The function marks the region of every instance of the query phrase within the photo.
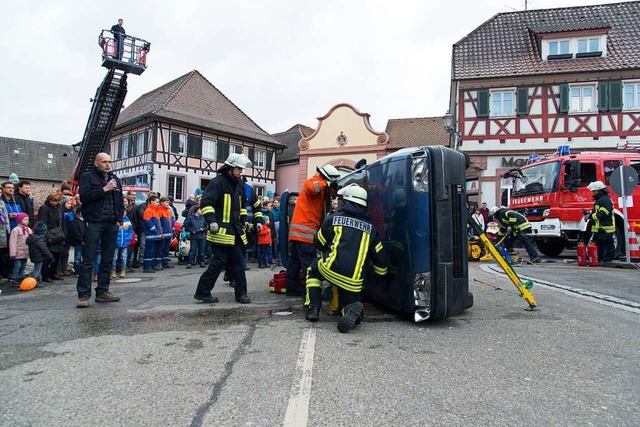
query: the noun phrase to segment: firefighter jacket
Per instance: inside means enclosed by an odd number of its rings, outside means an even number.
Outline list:
[[[170,207],[166,207],[161,204],[158,207],[158,211],[162,232],[162,239],[172,239],[174,236],[175,219],[171,208]]]
[[[366,262],[370,259],[373,263],[374,272],[379,275],[386,275],[388,267],[387,257],[377,232],[366,212],[365,208],[346,201],[343,208],[325,221],[315,237],[314,242],[322,253],[318,261],[318,269],[324,277],[333,284],[351,292],[360,292],[362,287]]]
[[[524,232],[528,232],[531,228],[531,225],[524,215],[512,210],[502,208],[497,210],[494,216],[500,225],[500,229],[497,235],[502,238],[506,233],[509,226],[512,230],[512,234],[516,235]]]
[[[247,221],[253,224],[264,223],[263,215],[260,202],[254,189],[251,185],[245,182],[244,185],[244,193],[243,204],[247,212],[246,222]]]
[[[297,241],[309,243],[313,243],[315,234],[320,228],[324,220],[330,204],[329,189],[329,184],[317,174],[305,182],[303,188],[298,197],[290,225],[289,237],[289,241]]]
[[[159,206],[157,206],[152,203],[148,203],[142,217],[143,229],[144,235],[147,240],[163,240],[162,232],[163,233],[161,225],[160,218]]]
[[[239,236],[245,247],[247,244],[247,239],[243,225],[246,220],[246,208],[242,205],[243,199],[242,195],[244,187],[243,180],[233,178],[229,173],[229,166],[224,166],[219,169],[219,175],[212,180],[207,186],[205,190],[201,201],[202,213],[208,225],[214,222],[218,223],[219,230],[215,235],[208,231],[206,240],[217,245],[230,246],[234,246],[236,236]]]
[[[607,190],[605,189],[599,191],[597,195],[594,197],[595,201],[593,210],[589,218],[594,221],[592,222],[591,233],[596,233],[601,230],[607,233],[614,233],[615,229],[615,220],[613,212],[613,204]]]

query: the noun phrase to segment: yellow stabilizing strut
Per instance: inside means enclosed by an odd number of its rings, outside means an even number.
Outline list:
[[[490,253],[510,279],[520,293],[523,298],[528,302],[529,306],[526,310],[534,310],[536,306],[536,302],[532,293],[530,292],[512,267],[501,255],[490,239],[486,235],[483,230],[475,221],[470,214],[467,214],[467,220],[470,227],[472,227]]]

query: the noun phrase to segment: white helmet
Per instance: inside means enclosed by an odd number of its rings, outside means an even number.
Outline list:
[[[343,199],[347,200],[365,207],[367,206],[367,191],[361,187],[357,184],[353,183],[348,186],[343,188],[338,191],[338,195],[343,196]]]
[[[224,164],[232,167],[243,168],[252,168],[252,162],[248,159],[246,155],[237,153],[231,153],[225,161]]]
[[[489,214],[492,218],[493,217],[499,208],[500,207],[494,206],[489,209]]]
[[[334,181],[340,178],[340,174],[338,170],[333,166],[329,164],[319,167],[316,168],[317,171],[325,180],[330,181]]]
[[[590,183],[587,188],[591,191],[597,191],[605,189],[605,186],[603,182],[601,181],[595,181],[591,183]]]

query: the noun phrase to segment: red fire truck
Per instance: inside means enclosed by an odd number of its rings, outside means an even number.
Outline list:
[[[614,238],[616,246],[616,257],[625,249],[624,233],[623,208],[620,204],[619,196],[614,193],[609,185],[613,171],[620,166],[624,165],[632,167],[640,174],[640,152],[623,151],[613,152],[585,152],[574,154],[569,153],[568,147],[560,147],[555,155],[543,157],[532,155],[526,165],[517,169],[513,169],[505,175],[514,178],[510,208],[526,215],[532,226],[532,235],[541,253],[548,256],[559,256],[565,248],[573,248],[584,237],[584,233],[590,226],[585,222],[582,210],[591,210],[593,206],[592,194],[587,187],[589,183],[599,180],[606,184],[614,204],[616,231]],[[640,235],[640,186],[632,192],[632,207],[627,204],[629,231]]]

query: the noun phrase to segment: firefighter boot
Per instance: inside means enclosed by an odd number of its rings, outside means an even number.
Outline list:
[[[316,322],[319,320],[320,308],[321,307],[309,307],[306,314],[305,319],[311,322]]]
[[[338,322],[337,327],[340,333],[347,333],[357,325],[361,319],[363,315],[363,306],[361,302],[355,302],[346,306],[343,311],[344,315]]]

